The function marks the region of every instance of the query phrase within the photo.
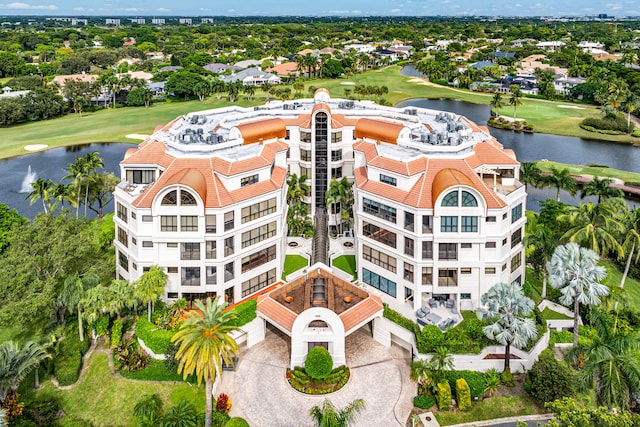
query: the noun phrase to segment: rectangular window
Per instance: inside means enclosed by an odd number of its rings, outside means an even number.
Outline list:
[[[485,248],[487,249],[491,249],[496,248],[496,242],[486,242],[485,244]]]
[[[390,231],[373,224],[367,222],[363,222],[363,234],[364,236],[384,244],[391,247],[396,248],[397,243],[396,238],[396,233]]]
[[[207,266],[206,269],[206,284],[209,285],[213,285],[217,284],[217,267],[215,266]]]
[[[200,277],[201,272],[199,267],[181,267],[181,286],[198,286],[201,284]]]
[[[472,273],[472,269],[467,267],[464,267],[460,269],[460,274],[469,275]]]
[[[224,241],[224,256],[226,257],[234,254],[234,236],[230,236],[232,237],[225,238]]]
[[[486,218],[486,222],[489,223],[495,223],[496,221],[496,216],[487,216]]]
[[[209,234],[214,233],[216,233],[216,215],[205,215],[205,232]]]
[[[438,276],[438,286],[445,287],[452,287],[457,286],[457,269],[439,269]]]
[[[142,247],[145,248],[153,248],[153,246],[154,246],[152,241],[143,241],[142,243]]]
[[[337,179],[342,178],[342,167],[337,167],[335,168],[331,168],[331,178],[333,178]]]
[[[200,260],[200,243],[192,242],[188,242],[186,243],[181,243],[181,260]]]
[[[153,216],[151,215],[143,215],[142,218],[142,222],[152,222],[153,220]]]
[[[131,184],[149,184],[153,182],[154,178],[155,170],[126,170],[126,180]]]
[[[161,231],[166,232],[176,232],[178,231],[177,224],[177,216],[162,216],[160,217],[161,221]]]
[[[177,274],[178,272],[178,267],[167,267],[167,273],[170,274]],[[148,267],[144,267],[148,270],[145,271],[149,271],[149,269]]]
[[[507,243],[507,238],[504,238],[502,241],[502,246],[505,246]]]
[[[522,255],[521,253],[517,253],[511,260],[511,271],[512,273],[518,269],[521,265],[522,261]]]
[[[414,240],[406,237],[404,239],[404,254],[413,257],[414,255]]]
[[[302,167],[301,165],[300,170],[300,177],[305,176],[306,176],[308,180],[310,176],[311,178],[311,168]]]
[[[311,141],[311,132],[301,131],[300,132],[300,141],[310,143]]]
[[[457,243],[439,243],[439,260],[457,260]]]
[[[471,294],[469,293],[461,293],[460,295],[460,299],[463,300],[470,300],[471,298]]]
[[[130,213],[132,219],[135,220],[137,217],[136,213],[132,211],[131,214]]]
[[[464,232],[477,232],[478,230],[478,217],[476,216],[462,216],[461,219],[461,231]]]
[[[235,262],[229,262],[231,263],[227,263],[224,267],[224,279],[225,283],[233,279],[235,274],[234,263]]]
[[[456,216],[442,216],[441,219],[441,232],[457,232],[458,230],[458,217]]]
[[[181,231],[186,232],[197,232],[198,230],[198,217],[196,216],[181,216]]]
[[[496,274],[496,268],[494,267],[485,267],[484,272],[487,275],[492,275]]]
[[[508,215],[506,211],[505,214],[504,212],[502,218],[503,220],[507,219],[507,215]]]
[[[396,273],[396,258],[365,245],[363,245],[363,259],[383,268],[393,273]]]
[[[522,238],[522,229],[517,229],[511,236],[511,248],[513,248],[519,244],[521,242]]]
[[[335,162],[337,161],[341,161],[342,159],[342,150],[331,150],[331,161]]]
[[[168,242],[166,245],[167,248],[176,248],[178,247],[178,243],[176,242]]]
[[[234,211],[229,211],[224,214],[224,232],[229,231],[234,229]]]
[[[472,248],[472,244],[470,243],[461,243],[460,246],[461,249],[470,249]]]
[[[290,129],[286,129],[285,140],[289,140],[290,138]]]
[[[217,255],[216,252],[216,241],[207,241],[205,242],[206,248],[206,259],[215,259]]]
[[[391,296],[395,298],[396,296],[396,283],[384,277],[365,268],[363,271],[363,282]]]
[[[276,197],[271,199],[267,200],[247,206],[242,208],[241,213],[241,222],[243,224],[262,217],[274,213],[276,210]]]
[[[423,215],[422,218],[422,233],[432,233],[433,229],[433,217],[430,215]]]
[[[404,216],[404,229],[411,232],[414,232],[414,214],[409,212],[405,211]]]
[[[376,201],[365,198],[363,198],[363,212],[377,217],[396,224],[396,209],[387,205],[380,203]]]
[[[397,186],[397,179],[388,175],[380,174],[380,182],[383,183],[393,186]]]
[[[255,174],[250,176],[241,178],[241,187],[242,187],[253,184],[259,182],[259,175],[257,174]]]
[[[275,283],[276,279],[276,270],[275,268],[268,271],[246,281],[242,282],[242,297],[245,297],[254,293]]]
[[[128,259],[126,254],[122,252],[118,252],[118,256],[119,264],[125,271],[129,271],[128,264]]]
[[[502,265],[502,271],[505,271],[507,267],[507,264],[506,263]]]
[[[266,224],[246,232],[242,233],[242,248],[245,248],[262,241],[272,237],[276,235],[276,221]]]
[[[403,276],[406,281],[413,283],[414,277],[414,266],[405,262],[404,265],[404,274]]]
[[[433,271],[432,267],[423,267],[422,270],[422,285],[432,285],[433,283]]]
[[[137,246],[137,239],[133,237],[131,239],[131,244],[135,246],[136,244]]]
[[[522,216],[522,204],[520,204],[512,208],[511,219],[511,223],[513,223],[520,219]]]
[[[331,135],[331,142],[334,143],[342,142],[342,132],[340,131],[338,132],[332,132]]]
[[[422,244],[422,259],[433,259],[433,242],[431,241],[423,241]]]
[[[119,227],[118,228],[118,241],[126,247],[128,247],[128,236],[125,230]]]
[[[301,159],[301,161],[311,162],[311,151],[309,150],[300,149]]]
[[[275,245],[259,251],[248,256],[242,258],[241,263],[242,263],[241,268],[242,273],[246,272],[276,259],[276,246]]]
[[[117,203],[117,214],[118,218],[122,220],[123,222],[127,223],[127,208],[123,205],[119,203]]]
[[[132,263],[132,271],[136,272],[138,268],[137,264],[136,263]]]

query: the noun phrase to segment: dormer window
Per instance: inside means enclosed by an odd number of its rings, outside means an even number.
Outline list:
[[[462,191],[462,195],[461,199],[462,203],[462,207],[477,207],[478,205],[477,199],[470,193],[466,191]]]
[[[192,206],[197,205],[197,202],[195,198],[191,193],[187,191],[181,190],[180,193],[180,201],[181,205],[187,205]]]
[[[458,205],[458,194],[457,190],[449,193],[444,197],[442,201],[441,206],[453,206],[457,207]]]
[[[394,188],[397,184],[397,179],[393,177],[387,175],[381,174],[380,177],[380,182],[383,183],[394,186]]]
[[[256,183],[259,181],[259,175],[257,174],[241,178],[241,187],[242,187]]]
[[[184,190],[174,190],[168,193],[164,196],[162,200],[161,205],[166,206],[176,206],[178,201],[178,191],[179,193],[180,205],[185,206],[197,206],[197,201],[194,195],[188,191]]]
[[[161,205],[166,206],[173,206],[177,205],[177,190],[174,190],[166,194],[162,200]]]

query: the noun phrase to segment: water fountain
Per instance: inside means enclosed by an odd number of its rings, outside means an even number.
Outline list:
[[[31,165],[29,165],[28,168],[27,173],[23,179],[19,193],[30,193],[33,189],[32,185],[31,184],[36,181],[37,177],[37,173],[31,169]]]

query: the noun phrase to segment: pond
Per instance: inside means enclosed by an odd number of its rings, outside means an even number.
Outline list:
[[[0,160],[0,174],[3,184],[0,190],[0,202],[18,210],[20,214],[28,218],[33,218],[38,213],[42,211],[42,205],[39,201],[32,205],[26,198],[30,190],[30,183],[38,178],[49,179],[59,183],[66,174],[64,169],[77,158],[95,150],[99,152],[104,161],[105,167],[104,171],[120,175],[119,168],[119,163],[123,158],[126,150],[136,146],[135,144],[119,143],[109,144],[91,144],[69,147],[62,147],[3,160]],[[112,212],[114,207],[110,204],[106,207],[105,212]]]

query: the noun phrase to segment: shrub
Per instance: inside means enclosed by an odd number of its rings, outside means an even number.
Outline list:
[[[171,339],[175,332],[171,330],[165,330],[147,321],[146,317],[140,316],[136,322],[136,335],[144,341],[145,345],[157,354],[166,354],[168,346],[171,342]]]
[[[491,397],[498,388],[501,382],[501,377],[500,373],[496,370],[492,368],[485,372],[483,375],[485,383],[485,388],[484,392],[488,392]]]
[[[443,383],[439,383],[437,386],[437,391],[436,398],[438,405],[439,410],[443,411],[450,409],[452,395],[451,394],[451,388],[448,382]]]
[[[539,359],[527,373],[527,381],[530,385],[530,394],[537,400],[542,403],[550,402],[565,397],[570,397],[574,395],[575,389],[574,385],[575,381],[575,376],[569,367],[565,364],[557,360],[551,350],[547,349],[540,354]]]
[[[464,378],[459,378],[461,379],[456,380],[456,397],[459,409],[463,411],[471,410],[471,394],[469,386]]]
[[[250,427],[249,423],[244,419],[239,417],[234,417],[230,419],[224,424],[224,427]]]
[[[418,349],[420,353],[433,353],[438,346],[444,345],[445,341],[444,335],[438,326],[434,325],[427,325],[423,327],[422,331],[419,336]]]
[[[137,371],[145,368],[149,364],[150,356],[141,348],[136,344],[138,343],[130,339],[122,342],[121,346],[117,349],[117,353],[115,358],[119,369],[126,371]]]
[[[417,338],[420,334],[420,329],[418,324],[407,318],[403,316],[399,313],[391,308],[386,304],[384,304],[383,316],[388,319],[402,327],[408,330],[414,332]]]
[[[109,326],[110,318],[107,316],[100,316],[93,325],[96,333],[96,337],[105,336],[108,334],[109,330]]]
[[[420,395],[414,397],[413,402],[414,407],[415,407],[426,410],[431,408],[436,404],[436,400],[435,396],[431,395]]]
[[[625,133],[630,133],[633,129],[632,127],[627,125],[626,119],[622,116],[610,117],[608,116],[603,118],[593,117],[589,117],[583,120],[581,127],[585,128],[588,127],[595,128],[596,131],[615,131]]]
[[[256,318],[256,311],[257,303],[255,299],[250,299],[243,302],[234,307],[234,309],[238,317],[230,322],[231,325],[240,327],[245,325],[250,322]]]
[[[212,426],[215,427],[224,427],[225,423],[230,419],[229,415],[223,412],[219,412],[214,410],[212,413]]]
[[[167,371],[176,371],[180,362],[175,358],[175,356],[179,347],[173,343],[169,343],[166,350],[164,362],[164,366]]]
[[[118,319],[114,321],[111,332],[111,348],[118,348],[121,343],[122,339],[122,335],[123,323],[121,319]]]
[[[305,371],[312,379],[323,379],[332,372],[333,362],[331,355],[325,347],[315,346],[309,351],[305,360]]]
[[[462,371],[448,371],[445,373],[445,377],[451,388],[457,390],[456,383],[458,379],[464,379],[470,390],[470,395],[472,399],[476,399],[482,397],[486,388],[486,383],[484,373],[467,370]]]
[[[467,333],[472,339],[477,340],[482,340],[486,337],[483,331],[483,327],[488,323],[476,318],[472,318],[465,321],[464,323],[464,327]]]
[[[42,426],[56,425],[57,414],[60,410],[59,398],[49,393],[45,393],[34,398],[34,399],[27,402],[23,414],[21,418],[35,422],[35,425]],[[12,426],[18,424],[11,423]]]
[[[515,385],[515,379],[513,375],[510,370],[506,370],[502,372],[501,377],[502,382],[505,386],[510,387],[514,387]]]
[[[57,347],[57,355],[53,361],[54,371],[54,375],[61,386],[70,385],[76,382],[79,376],[82,366],[82,356],[88,351],[89,345],[89,340],[85,339],[82,343],[76,334],[71,334],[59,341]]]
[[[224,393],[221,393],[216,401],[216,405],[215,410],[219,412],[229,413],[231,409],[231,401],[228,395]]]

